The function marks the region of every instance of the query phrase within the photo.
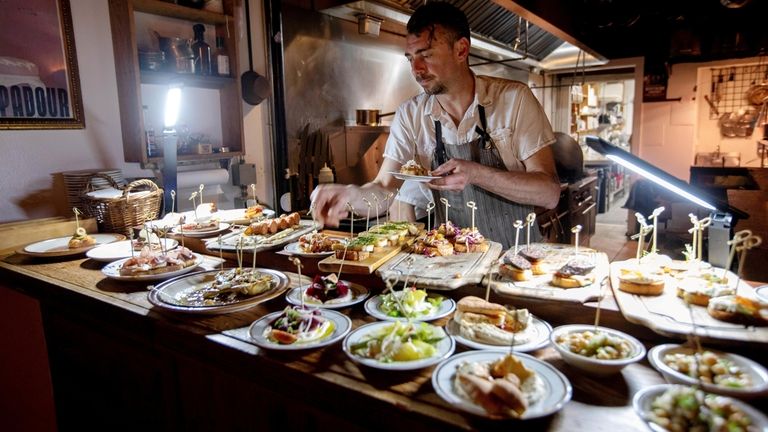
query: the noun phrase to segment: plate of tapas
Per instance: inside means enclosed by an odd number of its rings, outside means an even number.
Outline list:
[[[220,222],[217,220],[213,220],[204,223],[198,222],[192,222],[174,226],[172,230],[173,233],[190,237],[195,237],[200,238],[213,236],[228,230],[231,225],[225,222]]]
[[[246,224],[266,218],[270,218],[275,215],[275,211],[261,206],[253,206],[246,209],[234,209],[220,210],[212,214],[212,217],[219,219],[221,222],[225,222],[233,224]]]
[[[313,231],[308,233],[301,235],[296,242],[289,243],[284,247],[284,251],[293,255],[304,257],[322,257],[334,254],[334,245],[339,245],[344,243],[345,239],[337,237],[333,237],[316,231]]]
[[[87,251],[86,256],[96,261],[105,262],[110,262],[129,257],[134,255],[138,255],[145,246],[149,246],[154,251],[169,251],[178,246],[178,241],[171,239],[159,239],[150,244],[145,242],[138,242],[135,240],[126,240],[105,244],[94,248]]]
[[[150,290],[149,301],[154,305],[172,311],[199,314],[214,314],[234,312],[246,309],[281,295],[288,288],[289,280],[284,273],[269,269],[245,267],[237,267],[220,270],[203,271],[177,277],[157,285]]]
[[[685,431],[700,430],[748,431],[763,431],[768,430],[768,418],[761,412],[750,405],[737,399],[708,393],[701,389],[689,386],[670,384],[661,384],[644,388],[635,394],[632,404],[636,414],[646,422],[650,429],[656,432],[662,432],[670,430],[681,430]]]
[[[346,336],[351,329],[352,325],[350,318],[338,312],[332,310],[312,308],[303,308],[299,306],[288,306],[284,310],[269,314],[254,322],[249,328],[249,335],[254,344],[264,349],[288,351],[318,348],[333,344]]]
[[[335,274],[331,274],[327,276],[316,275],[311,284],[294,288],[288,291],[286,295],[286,300],[293,305],[302,305],[302,295],[303,297],[303,304],[308,306],[327,309],[339,309],[351,306],[359,303],[365,300],[369,294],[369,290],[364,286],[344,280],[338,280]]]
[[[439,176],[423,175],[405,174],[407,173],[395,172],[392,171],[388,173],[391,174],[396,178],[400,180],[405,180],[425,183],[437,179],[442,178]]]
[[[696,350],[695,348],[676,344],[663,344],[654,347],[648,351],[648,359],[652,366],[660,372],[668,382],[675,384],[698,385],[704,390],[709,392],[743,399],[761,396],[768,393],[768,371],[761,365],[745,357],[729,353],[708,349]]]
[[[424,322],[384,321],[379,321],[361,326],[347,335],[343,343],[343,350],[351,360],[359,364],[373,368],[388,370],[413,370],[425,368],[438,363],[452,354],[455,349],[455,343],[452,337],[446,334],[442,328]]]
[[[314,221],[302,220],[297,212],[289,215],[283,215],[277,218],[267,219],[252,223],[242,230],[224,236],[220,239],[212,237],[205,247],[210,250],[236,251],[241,249],[246,251],[261,250],[266,250],[282,246],[318,228]]]
[[[151,251],[146,247],[134,256],[111,262],[102,268],[102,273],[110,279],[126,281],[147,281],[162,280],[185,274],[192,271],[203,262],[203,256],[192,252],[185,247],[174,249],[165,253],[161,251]]]
[[[526,309],[511,309],[499,304],[488,302],[480,298],[472,296],[467,296],[458,301],[456,313],[446,326],[447,332],[455,338],[458,343],[473,349],[498,349],[504,347],[511,347],[516,352],[530,352],[547,346],[552,328],[549,323],[534,316]]]
[[[560,410],[572,397],[572,387],[568,379],[553,366],[530,355],[519,353],[510,354],[508,350],[483,350],[465,352],[451,357],[439,364],[432,373],[432,383],[435,390],[442,399],[460,410],[480,416],[495,419],[532,419],[550,415]]]
[[[84,229],[80,228],[81,231],[76,232],[73,236],[62,237],[45,240],[33,243],[26,246],[21,250],[24,254],[36,256],[47,257],[67,256],[81,254],[100,245],[106,244],[126,239],[124,235],[111,233],[101,234],[86,234]]]
[[[407,289],[390,292],[373,297],[367,301],[364,306],[367,313],[377,319],[387,321],[403,320],[420,321],[430,321],[445,317],[454,311],[457,303],[452,299],[433,293],[429,293],[425,290],[412,287]]]

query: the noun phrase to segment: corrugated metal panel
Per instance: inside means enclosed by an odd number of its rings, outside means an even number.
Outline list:
[[[504,8],[487,0],[445,0],[463,11],[467,16],[472,32],[487,39],[504,45],[512,49],[518,36],[518,16]],[[542,60],[563,43],[561,39],[534,25],[528,24],[528,43],[527,52],[530,57],[536,60]],[[424,0],[395,0],[394,3],[412,11],[424,4]],[[523,30],[520,34],[521,41],[518,46],[518,50],[521,54],[525,52],[525,21],[523,21]]]

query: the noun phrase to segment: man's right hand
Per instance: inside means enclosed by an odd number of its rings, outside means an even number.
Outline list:
[[[349,216],[349,209],[347,204],[356,200],[360,196],[359,186],[351,185],[327,184],[322,184],[315,189],[310,196],[313,219],[321,223],[326,226],[337,227],[340,220]]]

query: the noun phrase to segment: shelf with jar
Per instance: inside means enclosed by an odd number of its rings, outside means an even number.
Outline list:
[[[237,41],[239,30],[235,12],[242,4],[242,0],[226,0],[222,2],[222,13],[199,9],[157,0],[110,0],[109,4],[121,120],[124,154],[125,161],[152,165],[159,161],[157,149],[163,146],[151,141],[153,136],[160,142],[163,123],[165,94],[171,86],[183,88],[182,104],[179,122],[194,125],[193,133],[208,136],[208,146],[201,146],[199,153],[179,151],[179,160],[220,159],[242,155],[244,146],[240,81],[231,73],[238,70]]]

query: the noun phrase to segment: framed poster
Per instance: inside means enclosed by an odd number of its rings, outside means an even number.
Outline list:
[[[69,0],[0,0],[3,12],[0,16],[0,130],[17,129],[80,129],[85,128],[82,101]]]

